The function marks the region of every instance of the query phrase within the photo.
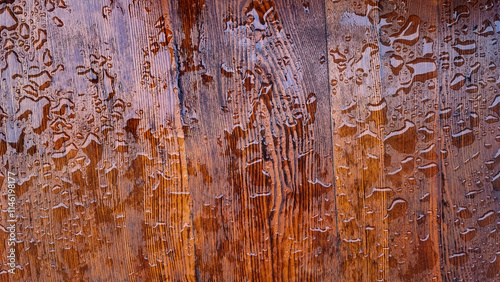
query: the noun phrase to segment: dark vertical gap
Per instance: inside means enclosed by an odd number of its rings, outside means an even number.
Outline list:
[[[332,161],[332,184],[334,191],[335,219],[337,238],[335,239],[336,247],[336,251],[338,260],[339,274],[340,275],[342,267],[342,260],[340,251],[340,247],[341,243],[339,226],[338,221],[338,217],[339,213],[337,205],[337,191],[335,173],[335,157],[334,159],[335,142],[333,136],[335,124],[333,117],[332,110],[332,87],[330,83],[330,71],[328,43],[329,36],[328,35],[328,28],[327,12],[326,1],[330,1],[328,0],[323,1],[324,17],[324,25],[325,43],[327,71],[328,75],[327,76],[328,91],[327,95],[329,103],[330,119],[330,129],[331,131],[330,138],[332,146],[332,153],[331,157]]]
[[[446,72],[440,70],[441,63],[439,55],[441,50],[441,42],[442,34],[441,27],[446,28],[446,25],[440,21],[440,16],[442,12],[442,7],[441,9],[442,2],[441,0],[437,0],[437,21],[436,48],[434,51],[437,57],[436,62],[438,71],[437,74],[437,89],[438,114],[437,130],[439,133],[437,137],[442,140],[438,142],[439,158],[439,166],[441,173],[439,181],[440,186],[436,187],[441,191],[437,192],[442,194],[438,202],[438,215],[439,217],[437,221],[438,235],[439,241],[438,246],[441,246],[438,250],[438,261],[440,265],[442,281],[447,281],[444,267],[446,258],[445,253],[445,249],[446,247],[443,239],[442,220],[444,220],[443,204],[446,187],[446,178],[441,151],[443,148],[443,143],[442,132],[443,122],[439,114],[443,107],[443,102],[441,99],[443,91],[442,79]]]
[[[184,128],[183,103],[183,94],[181,86],[181,81],[179,68],[180,66],[180,55],[178,50],[177,45],[176,35],[171,17],[168,18],[171,23],[172,29],[172,45],[174,46],[174,50],[173,54],[175,61],[176,66],[175,77],[174,77],[178,92],[177,98],[179,103],[181,125],[180,125],[183,130]],[[200,273],[198,267],[198,260],[196,252],[196,238],[194,220],[194,215],[193,210],[191,207],[189,216],[190,220],[190,223],[192,227],[191,231],[193,240],[193,251],[194,265],[195,277],[196,281],[200,281]],[[168,0],[158,0],[160,5],[161,15],[163,18],[164,25],[164,29],[167,29],[167,22],[164,16],[165,15],[169,14],[168,11],[164,11],[162,3]],[[186,154],[186,160],[188,160],[186,147],[187,145],[187,134],[184,134],[184,151]],[[182,186],[185,185],[183,176],[181,179]],[[187,165],[182,163],[180,157],[180,166]],[[174,95],[174,93],[170,93],[170,95]],[[171,64],[168,61],[167,64]],[[186,188],[190,188],[187,185]],[[170,57],[172,54],[170,52]]]
[[[179,46],[174,42],[174,53],[173,53],[176,64],[175,78],[178,91],[177,96],[177,97],[179,101],[180,113],[179,112],[180,116],[182,125],[183,127],[185,123],[184,118],[184,110],[182,100],[183,102],[184,96],[183,90],[182,88],[181,75],[179,70],[180,64]],[[173,41],[175,41],[174,37],[176,36],[174,34],[173,37]]]
[[[383,83],[383,73],[382,75],[383,67],[383,61],[381,49],[381,42],[379,25],[381,13],[380,4],[379,0],[376,2],[377,10],[377,18],[374,22],[374,27],[377,34],[376,38],[377,38],[379,64],[380,82],[380,97],[382,102],[383,97],[382,96],[384,84]],[[387,255],[386,262],[384,262],[384,268],[389,268],[389,270],[384,269],[384,278],[387,279],[388,277],[385,277],[385,273],[389,273],[389,279],[391,278],[390,271],[390,266],[389,262],[390,256],[390,222],[391,221],[387,220],[387,239]],[[386,169],[385,162],[386,148],[384,142],[384,137],[382,132],[381,137],[382,146],[383,150],[381,156],[383,163],[379,177],[386,173],[382,170]],[[382,214],[388,206],[387,204],[390,202],[390,197],[386,198],[384,195],[383,200],[383,204],[384,206],[381,210]],[[382,218],[382,228],[384,228],[384,221]],[[387,105],[389,111],[389,102]],[[384,181],[387,181],[387,177]],[[363,199],[367,199],[364,196]],[[387,214],[384,218],[388,216]],[[381,232],[384,233],[384,230]]]

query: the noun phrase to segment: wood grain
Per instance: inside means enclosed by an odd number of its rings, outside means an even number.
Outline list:
[[[440,147],[438,143],[439,119],[435,118],[439,108],[439,97],[437,59],[434,54],[438,49],[438,41],[436,27],[438,23],[437,9],[438,3],[434,1],[415,1],[393,5],[388,1],[381,1],[379,5],[380,11],[380,45],[382,65],[382,88],[387,106],[387,123],[383,133],[384,144],[386,148],[384,162],[387,166],[386,174],[387,186],[394,190],[387,207],[389,250],[388,259],[389,271],[387,272],[389,280],[441,280],[440,247],[441,193],[440,164]]]
[[[439,4],[439,18],[447,23],[439,30],[439,42],[443,42],[439,48],[442,91],[440,109],[441,146],[447,157],[443,161],[443,197],[442,214],[443,222],[441,226],[442,240],[443,280],[470,280],[485,281],[498,279],[500,268],[498,257],[498,215],[500,204],[498,197],[499,185],[495,178],[498,174],[497,161],[500,141],[497,123],[499,115],[497,104],[499,100],[498,90],[499,74],[497,66],[500,62],[497,42],[500,37],[498,25],[494,31],[492,24],[498,22],[498,4],[453,1]]]
[[[332,181],[332,148],[330,135],[321,128],[331,128],[329,119],[316,119],[320,115],[329,116],[327,65],[319,61],[326,55],[323,18],[309,18],[307,12],[292,7],[297,3],[228,1],[184,2],[175,3],[163,2],[163,7],[172,17],[174,38],[178,54],[179,94],[182,106],[181,114],[187,139],[190,191],[194,201],[193,222],[197,274],[200,280],[290,280],[329,277],[336,263],[334,244],[336,236],[334,191]],[[322,3],[309,6],[315,14],[324,15]],[[296,30],[296,26],[305,26],[307,30]],[[305,35],[308,39],[298,38]]]
[[[282,0],[43,0],[0,0],[0,174],[2,214],[0,224],[0,281],[436,281],[495,281],[500,279],[499,239],[500,81],[499,66],[500,2],[492,0],[447,1],[437,0],[396,1]],[[10,236],[15,237],[14,275],[8,259]],[[15,231],[11,236],[9,202],[15,201]],[[9,187],[15,187],[15,198],[9,196]]]
[[[385,178],[380,172],[384,170],[384,150],[380,129],[385,122],[386,108],[369,114],[370,105],[382,105],[381,81],[378,31],[375,20],[379,18],[378,11],[372,13],[376,7],[355,7],[347,2],[337,3],[326,0],[329,74],[331,87],[331,96],[332,118],[335,126],[333,131],[334,149],[334,162],[337,190],[337,218],[339,225],[341,264],[341,280],[362,281],[373,281],[385,275],[384,270],[387,260],[387,223],[384,219],[387,201]]]

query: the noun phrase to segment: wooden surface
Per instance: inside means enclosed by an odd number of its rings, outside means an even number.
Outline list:
[[[0,174],[2,215],[0,225],[1,281],[495,281],[500,280],[500,143],[500,2],[493,0],[448,1],[236,0],[88,0],[0,0]],[[8,172],[15,173],[16,261],[15,274],[8,273]]]

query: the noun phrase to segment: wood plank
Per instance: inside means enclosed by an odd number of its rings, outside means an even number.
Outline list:
[[[387,123],[382,133],[385,147],[384,166],[388,187],[392,188],[390,202],[387,206],[388,235],[389,239],[388,264],[385,269],[389,280],[410,280],[441,281],[440,247],[441,194],[439,130],[439,95],[437,61],[436,54],[439,42],[437,35],[438,17],[436,1],[413,1],[409,3],[400,2],[394,5],[387,1],[381,1],[379,5],[380,51],[382,71],[382,93],[387,106]]]
[[[332,119],[334,126],[333,134],[334,150],[334,162],[337,190],[337,219],[339,228],[341,264],[341,281],[373,281],[387,277],[386,271],[388,244],[386,213],[386,207],[389,203],[389,198],[385,175],[379,172],[384,171],[384,147],[382,141],[382,130],[386,122],[386,115],[382,100],[379,46],[379,34],[377,25],[378,9],[375,4],[369,5],[362,4],[358,7],[347,2],[325,1],[326,8],[329,74],[331,90]]]
[[[500,189],[498,159],[500,136],[498,131],[499,105],[499,78],[498,65],[500,61],[498,42],[500,35],[498,2],[460,1],[440,1],[439,6],[440,19],[443,23],[439,30],[440,83],[442,87],[440,109],[440,123],[443,151],[447,157],[443,161],[443,180],[444,184],[443,199],[442,247],[443,265],[443,279],[448,280],[466,280],[489,281],[498,280],[500,274],[498,216],[500,209],[499,193]]]
[[[197,277],[202,280],[285,280],[326,279],[337,273],[338,263],[336,255],[336,230],[328,92],[323,3],[312,3],[305,9],[295,1],[163,1],[163,7],[172,17],[174,39],[176,43],[179,69],[179,96],[182,103],[181,111],[186,133],[186,149],[188,154],[190,190],[193,197],[193,215]]]
[[[14,278],[24,280],[110,280],[195,279],[189,197],[186,181],[187,171],[182,128],[179,122],[178,99],[172,93],[177,82],[174,61],[164,26],[158,23],[162,16],[160,3],[128,1],[112,2],[93,1],[67,3],[60,1],[27,1],[27,5],[1,4],[4,9],[13,11],[19,25],[7,35],[14,41],[14,48],[1,49],[8,59],[2,62],[2,76],[8,81],[1,107],[13,129],[3,130],[8,146],[2,154],[10,169],[17,173],[18,235],[17,253],[19,266]],[[160,44],[160,49],[155,51],[154,43]],[[2,280],[11,274],[2,272]],[[2,207],[6,206],[6,199],[2,198]]]
[[[436,59],[432,57],[437,47],[433,48],[437,35],[434,30],[426,28],[437,24],[437,13],[432,5],[424,6],[424,1],[393,5],[387,1],[354,5],[326,0],[332,93],[332,116],[335,121],[334,141],[336,146],[335,157],[335,170],[339,187],[337,196],[340,235],[343,243],[342,256],[342,277],[347,280],[377,280],[440,279],[439,248],[439,206],[441,197],[438,173],[440,167],[436,134],[429,133],[438,130],[437,119],[426,118],[433,115],[438,104]]]

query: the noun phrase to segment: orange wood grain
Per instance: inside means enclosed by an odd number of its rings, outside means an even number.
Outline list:
[[[405,1],[271,0],[43,0],[0,0],[0,208],[0,281],[480,281],[498,281],[500,274],[498,239],[500,174],[500,115],[499,72],[500,2],[493,0],[448,1],[428,0]],[[9,273],[9,185],[15,181],[15,274]]]

